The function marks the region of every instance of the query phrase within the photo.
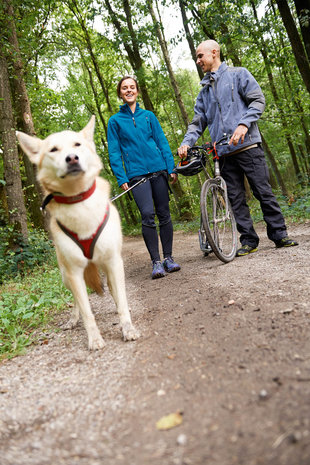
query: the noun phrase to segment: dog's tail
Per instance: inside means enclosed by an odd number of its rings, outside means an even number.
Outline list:
[[[84,278],[87,285],[89,287],[95,291],[98,294],[102,295],[103,293],[103,282],[98,270],[98,269],[94,263],[90,262],[89,262],[85,270],[84,271]]]

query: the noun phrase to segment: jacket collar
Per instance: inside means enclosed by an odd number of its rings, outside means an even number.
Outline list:
[[[210,86],[212,81],[216,81],[219,77],[219,76],[225,72],[228,67],[226,63],[227,62],[222,62],[219,68],[214,72],[207,72],[204,77],[200,83],[203,87],[206,86]]]
[[[135,114],[136,114],[138,110],[139,112],[140,107],[138,102],[136,102],[136,106],[135,113],[132,113],[132,112],[128,104],[127,103],[122,105],[120,105],[120,111],[124,113]]]

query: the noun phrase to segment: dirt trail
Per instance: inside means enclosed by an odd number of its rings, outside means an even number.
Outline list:
[[[124,255],[128,294],[133,320],[144,336],[131,344],[122,342],[115,308],[108,291],[102,299],[92,294],[91,299],[98,324],[107,344],[105,351],[88,353],[86,335],[82,324],[73,330],[42,335],[46,343],[31,347],[28,354],[0,364],[0,465],[7,465],[209,465],[310,465],[310,280],[309,273],[310,251],[310,224],[290,227],[290,235],[300,242],[299,248],[277,249],[267,239],[263,228],[259,229],[261,240],[259,252],[224,265],[212,255],[205,259],[200,252],[196,235],[175,234],[174,254],[183,270],[156,281],[150,279],[150,269],[142,239],[124,239]],[[166,431],[158,431],[155,424],[162,416],[181,411],[184,419],[181,425]],[[69,317],[67,310],[60,318],[59,325]]]

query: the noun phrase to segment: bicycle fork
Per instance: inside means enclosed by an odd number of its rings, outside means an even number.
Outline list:
[[[225,213],[224,217],[220,218],[214,218],[214,222],[217,223],[221,223],[219,222],[225,221],[230,218],[229,210],[228,208],[229,202],[227,193],[227,189],[226,185],[225,180],[221,177],[219,164],[219,160],[215,160],[214,165],[214,172],[215,178],[219,186],[223,192],[225,207]]]

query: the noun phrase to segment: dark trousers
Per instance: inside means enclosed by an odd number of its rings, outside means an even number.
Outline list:
[[[238,231],[241,234],[240,241],[242,245],[248,244],[253,247],[257,246],[259,242],[259,238],[253,227],[253,223],[248,206],[246,202],[246,196],[244,184],[244,175],[246,176],[254,195],[259,201],[263,213],[263,217],[267,225],[267,234],[269,239],[273,241],[279,240],[287,235],[285,221],[280,208],[270,185],[268,167],[265,158],[263,148],[259,147],[246,150],[235,155],[226,156],[220,158],[220,164],[221,174],[227,184],[228,196],[236,219]]]
[[[133,196],[141,214],[142,224],[142,233],[144,240],[152,261],[160,261],[158,237],[155,220],[155,212],[159,222],[160,239],[162,246],[164,258],[172,255],[173,232],[173,228],[171,220],[169,205],[169,196],[167,175],[161,172],[158,176],[149,179],[132,190]],[[144,176],[141,176],[131,179],[130,184],[133,184]]]

